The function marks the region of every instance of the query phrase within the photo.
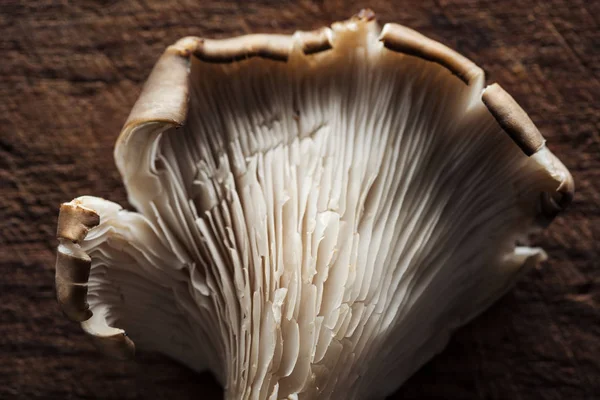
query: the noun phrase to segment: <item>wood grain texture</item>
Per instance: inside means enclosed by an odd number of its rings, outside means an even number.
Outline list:
[[[219,389],[208,375],[199,376],[161,356],[141,353],[136,362],[116,362],[100,357],[75,323],[68,322],[58,310],[53,286],[54,238],[59,203],[83,194],[98,195],[126,205],[126,197],[112,158],[113,143],[154,62],[166,46],[184,35],[219,37],[255,32],[290,31],[315,28],[349,16],[368,4],[383,22],[400,22],[458,50],[487,70],[488,82],[498,82],[517,99],[573,174],[578,188],[571,209],[533,242],[547,249],[550,259],[541,269],[530,272],[515,288],[488,311],[455,334],[446,350],[414,375],[393,398],[401,399],[591,399],[600,397],[600,83],[600,2],[581,0],[485,0],[365,1],[169,1],[5,1],[0,2],[0,127],[0,399],[50,399],[87,398],[140,399],[219,398]]]

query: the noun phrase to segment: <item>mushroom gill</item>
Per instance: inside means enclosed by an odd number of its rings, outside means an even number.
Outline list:
[[[116,144],[115,158],[135,213],[104,199],[84,196],[62,205],[59,219],[56,282],[58,301],[68,318],[78,321],[102,351],[119,358],[131,357],[135,347],[164,353],[198,371],[210,370],[224,386],[227,399],[360,399],[385,397],[445,346],[452,331],[482,311],[506,291],[520,274],[546,258],[543,250],[520,245],[532,231],[546,226],[570,201],[574,187],[568,171],[548,149],[540,133],[517,103],[496,84],[485,89],[482,69],[454,51],[407,28],[390,23],[380,29],[369,11],[327,28],[290,35],[250,35],[221,41],[188,37],[167,48],[153,70]]]

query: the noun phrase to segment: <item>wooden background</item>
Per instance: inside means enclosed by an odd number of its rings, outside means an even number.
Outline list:
[[[446,350],[408,381],[393,398],[402,399],[600,399],[600,114],[597,108],[600,100],[600,2],[591,0],[517,0],[495,1],[472,0],[384,1],[230,1],[154,0],[117,1],[0,1],[0,189],[0,398],[45,399],[93,398],[138,399],[219,398],[219,389],[209,376],[199,376],[159,355],[140,354],[135,362],[116,362],[100,357],[83,336],[77,324],[68,322],[57,309],[53,285],[54,237],[58,205],[79,195],[95,194],[126,205],[126,197],[112,158],[113,143],[155,60],[166,46],[184,35],[219,37],[261,31],[285,31],[314,28],[352,15],[366,5],[375,10],[381,22],[393,21],[408,25],[464,53],[486,70],[489,82],[498,81],[521,103],[546,137],[550,147],[573,173],[578,188],[572,208],[533,242],[546,248],[551,259],[539,270],[531,271],[513,290],[479,318],[457,332]]]

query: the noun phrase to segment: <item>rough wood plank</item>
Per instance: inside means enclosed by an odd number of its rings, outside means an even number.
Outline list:
[[[164,47],[187,34],[214,37],[261,31],[286,31],[314,28],[352,15],[367,3],[356,1],[192,1],[163,2],[158,0],[73,2],[44,0],[35,2],[10,0],[0,3],[0,49],[4,58],[0,66],[0,222],[0,398],[46,399],[51,398],[199,398],[219,398],[219,390],[209,376],[199,376],[161,356],[142,354],[134,364],[101,359],[75,324],[67,322],[56,307],[53,285],[54,233],[59,203],[82,194],[95,194],[126,205],[126,199],[112,157],[113,143],[149,71]],[[454,336],[447,349],[408,381],[394,399],[592,399],[600,393],[600,118],[597,108],[600,94],[600,3],[581,0],[509,0],[502,2],[478,0],[429,0],[420,2],[372,0],[370,4],[382,22],[393,21],[408,25],[459,50],[482,66],[488,73],[488,81],[498,81],[521,103],[575,176],[577,192],[573,207],[534,242],[547,249],[550,259],[541,270],[532,271],[502,300]]]

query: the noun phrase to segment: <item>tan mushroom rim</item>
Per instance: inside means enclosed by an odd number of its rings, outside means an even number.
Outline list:
[[[118,139],[115,150],[116,159],[125,154],[123,148],[140,124],[156,122],[171,124],[176,127],[184,124],[188,109],[190,61],[192,56],[209,63],[230,63],[254,57],[260,57],[278,62],[286,62],[290,54],[299,43],[303,52],[307,56],[332,49],[332,29],[326,27],[312,31],[299,31],[292,35],[266,34],[252,34],[233,38],[216,40],[193,37],[185,37],[167,48],[155,66]],[[388,50],[428,60],[446,68],[470,87],[481,92],[481,99],[499,125],[523,151],[528,157],[541,153],[538,161],[556,184],[554,192],[543,193],[540,200],[542,213],[541,223],[545,225],[570,204],[574,191],[574,185],[571,175],[561,162],[546,149],[544,138],[526,113],[509,94],[496,83],[482,89],[485,79],[483,70],[470,60],[442,44],[426,37],[412,29],[396,24],[388,23],[380,30],[379,39]],[[107,327],[98,332],[87,302],[87,286],[91,265],[91,258],[80,248],[79,243],[84,240],[88,231],[99,224],[99,217],[96,212],[74,201],[61,205],[57,235],[60,242],[56,267],[56,284],[58,301],[65,314],[72,320],[81,321],[84,329],[105,353],[121,358],[130,358],[134,352],[134,344],[121,329]],[[364,10],[348,20],[335,24],[376,24],[374,12]],[[157,97],[162,100],[157,104]]]

